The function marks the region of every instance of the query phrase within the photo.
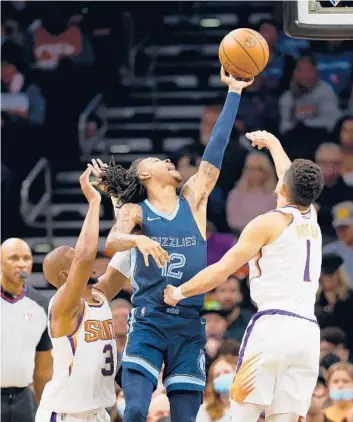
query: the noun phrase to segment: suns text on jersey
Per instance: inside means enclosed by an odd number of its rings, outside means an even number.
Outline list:
[[[114,331],[113,324],[111,319],[103,321],[99,320],[86,320],[84,325],[85,335],[85,342],[94,342],[100,340],[110,340],[114,339]]]
[[[192,236],[188,237],[180,237],[182,238],[174,237],[151,237],[151,239],[159,243],[163,247],[192,247],[197,245],[197,243],[196,236]]]

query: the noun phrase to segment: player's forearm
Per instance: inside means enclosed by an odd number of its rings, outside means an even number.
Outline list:
[[[126,234],[117,232],[113,227],[111,232],[108,236],[106,244],[106,253],[111,256],[117,252],[122,252],[136,247],[138,235]]]
[[[219,169],[221,168],[223,159],[224,153],[229,142],[231,132],[233,128],[239,105],[241,96],[240,93],[229,91],[223,108],[221,113],[212,131],[209,142],[206,147],[203,155],[202,160],[207,161]]]
[[[225,281],[229,275],[225,269],[221,267],[220,262],[219,262],[206,268],[200,272],[190,280],[181,286],[181,293],[185,298],[193,296],[202,294],[214,289]]]
[[[275,165],[277,175],[279,179],[282,179],[284,175],[287,170],[291,165],[291,162],[289,158],[285,152],[280,142],[281,141],[276,140],[269,145],[269,150]]]
[[[87,261],[93,261],[96,256],[98,248],[99,230],[100,201],[96,200],[89,203],[88,211],[85,218],[75,249],[75,257]]]

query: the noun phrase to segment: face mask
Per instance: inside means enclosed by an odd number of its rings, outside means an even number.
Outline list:
[[[331,400],[338,401],[346,401],[353,400],[353,389],[344,389],[342,390],[334,390],[330,391],[329,395]]]
[[[233,382],[234,376],[233,374],[223,374],[214,379],[213,384],[214,391],[219,394],[228,395],[229,393],[230,388]]]
[[[117,411],[120,417],[123,418],[126,405],[125,401],[124,399],[120,399],[120,401],[119,399],[116,405]]]

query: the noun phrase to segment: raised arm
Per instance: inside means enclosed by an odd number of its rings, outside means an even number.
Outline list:
[[[247,225],[243,231],[236,245],[229,250],[220,261],[206,268],[200,272],[190,280],[177,288],[170,286],[166,288],[164,297],[167,304],[174,306],[181,300],[188,297],[205,293],[213,289],[221,284],[232,274],[248,262],[258,254],[262,247],[274,240],[290,221],[290,216],[284,214],[274,213],[267,213],[256,218]]]
[[[256,147],[260,150],[263,148],[267,148],[271,155],[275,165],[277,175],[279,179],[282,179],[285,173],[291,165],[291,161],[285,152],[279,140],[272,134],[266,131],[254,131],[256,132],[247,133],[246,136],[252,143],[252,146]]]
[[[77,310],[80,305],[82,297],[87,286],[87,282],[92,272],[93,266],[97,252],[99,233],[99,217],[101,196],[90,183],[89,178],[91,170],[87,169],[80,177],[81,188],[89,204],[88,210],[75,248],[75,254],[66,282],[58,291],[51,311],[53,318],[61,317],[64,319],[72,320],[72,316]]]
[[[239,81],[232,77],[226,75],[222,66],[221,71],[221,80],[229,87],[227,97],[221,113],[214,127],[208,144],[205,149],[199,169],[198,173],[189,179],[189,181],[185,184],[181,194],[193,206],[197,207],[205,200],[206,200],[217,182],[222,164],[224,153],[229,142],[231,132],[233,128],[239,105],[242,89],[251,84],[253,79],[247,82]]]

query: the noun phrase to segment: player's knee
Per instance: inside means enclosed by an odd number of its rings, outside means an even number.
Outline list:
[[[147,412],[144,412],[139,405],[134,403],[129,406],[126,407],[124,414],[124,422],[145,422],[147,417]]]

